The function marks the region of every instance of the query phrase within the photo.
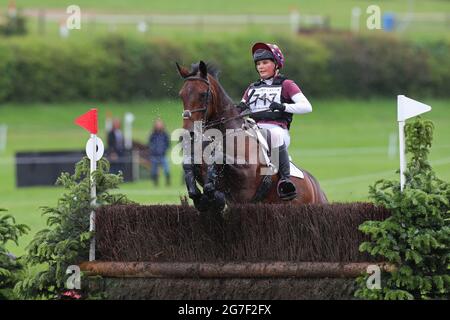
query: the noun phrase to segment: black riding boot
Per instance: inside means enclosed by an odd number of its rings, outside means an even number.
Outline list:
[[[290,164],[289,157],[286,145],[284,144],[278,148],[279,152],[279,160],[278,173],[280,177],[277,187],[277,191],[280,199],[285,200],[290,200],[294,199],[297,195],[295,184],[290,180]]]

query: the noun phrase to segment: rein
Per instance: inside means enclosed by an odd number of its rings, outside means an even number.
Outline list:
[[[201,81],[207,84],[208,87],[205,99],[204,104],[201,108],[191,109],[193,110],[187,110],[183,111],[182,115],[183,119],[188,120],[191,118],[193,113],[200,112],[204,112],[203,119],[203,123],[202,128],[206,129],[210,128],[227,123],[234,120],[242,118],[251,114],[255,114],[268,111],[269,109],[262,110],[255,112],[240,114],[236,116],[228,118],[223,117],[217,120],[211,121],[208,123],[206,123],[206,117],[208,109],[208,105],[209,99],[211,95],[210,83],[207,79],[200,77],[195,76],[191,76],[184,79],[184,81]],[[235,106],[228,105],[223,111],[229,110]],[[250,93],[249,98],[252,96],[255,90]]]
[[[226,118],[222,117],[222,118],[218,120],[212,121],[203,127],[204,129],[212,127],[220,124],[224,124],[228,122],[254,114],[256,114],[269,111],[271,109],[266,109],[258,111],[240,114],[236,116],[228,118]]]
[[[205,123],[204,129],[216,126],[217,125],[224,124],[230,121],[232,121],[249,115],[251,113],[246,114],[242,114],[242,113],[237,116],[232,117],[227,119],[223,117],[221,119],[210,122],[210,124],[206,125]],[[255,91],[254,89],[249,95],[247,100],[250,101],[250,100],[253,95]],[[264,112],[268,110],[260,110],[262,111],[254,112],[255,113]],[[228,108],[229,110],[229,106],[227,106]],[[247,102],[246,105],[248,106]]]

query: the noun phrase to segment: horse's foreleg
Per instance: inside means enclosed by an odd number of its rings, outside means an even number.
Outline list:
[[[183,168],[185,177],[185,182],[187,189],[189,198],[196,200],[201,196],[201,192],[198,187],[197,187],[195,174],[193,165],[191,164],[183,164]]]
[[[209,200],[207,196],[203,194],[197,186],[197,182],[196,181],[198,176],[195,171],[195,166],[191,164],[183,164],[183,167],[185,175],[185,181],[187,188],[188,192],[188,196],[192,199],[196,208],[201,212],[207,211],[210,206],[209,204]]]
[[[205,194],[209,197],[213,194],[216,189],[216,185],[218,176],[216,165],[214,163],[207,166],[206,175],[206,180],[203,189],[204,194]]]
[[[218,178],[217,166],[213,163],[207,166],[206,176],[206,180],[203,189],[204,194],[208,199],[210,206],[216,211],[222,211],[225,205],[225,196],[223,192],[217,190]]]

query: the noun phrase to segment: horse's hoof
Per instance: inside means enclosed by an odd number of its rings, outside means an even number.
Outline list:
[[[194,201],[194,205],[196,209],[200,212],[204,212],[208,211],[210,206],[210,202],[209,198],[205,195],[203,194],[195,200]]]
[[[224,192],[216,191],[215,190],[214,195],[213,206],[215,211],[221,212],[224,209],[226,201]]]
[[[215,190],[214,184],[212,183],[207,183],[203,188],[203,193],[208,196],[209,199],[213,198]]]

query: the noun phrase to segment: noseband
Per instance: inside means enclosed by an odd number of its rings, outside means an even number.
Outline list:
[[[192,77],[194,76],[185,78],[185,81],[201,81],[205,82],[208,86],[203,106],[200,108],[189,110],[184,110],[182,114],[183,120],[187,120],[191,119],[193,113],[200,112],[204,112],[203,118],[203,122],[205,125],[206,121],[206,117],[210,95],[211,95],[210,84],[208,80],[200,77]]]

